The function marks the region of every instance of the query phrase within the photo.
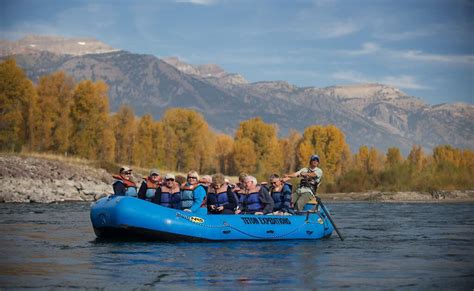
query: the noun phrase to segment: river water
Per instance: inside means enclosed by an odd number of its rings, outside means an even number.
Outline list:
[[[101,241],[96,239],[89,218],[89,204],[81,203],[49,204],[0,204],[0,288],[44,288],[48,289],[85,288],[127,289],[138,288],[150,289],[177,288],[210,289],[233,288],[258,289],[269,288],[279,289],[300,288],[323,289],[437,289],[474,290],[474,204],[343,203],[328,203],[327,207],[331,209],[333,218],[346,240],[340,241],[335,232],[331,238],[317,241],[270,241],[258,242],[174,243],[119,241]]]

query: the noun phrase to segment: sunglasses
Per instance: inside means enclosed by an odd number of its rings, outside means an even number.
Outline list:
[[[156,177],[160,175],[157,174],[153,174],[150,176]]]
[[[176,181],[173,179],[166,179],[166,181]]]
[[[197,177],[193,177],[189,176],[191,177],[187,177],[187,179],[197,179]]]
[[[129,172],[124,172],[123,175],[131,175],[133,173]]]

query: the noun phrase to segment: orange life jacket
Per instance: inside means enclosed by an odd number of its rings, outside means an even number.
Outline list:
[[[147,189],[158,189],[156,188],[160,187],[160,181],[153,181],[153,180],[149,178],[151,177],[148,177],[144,178],[144,179],[146,183]]]
[[[117,179],[115,180],[120,180],[125,186],[127,188],[131,187],[135,187],[136,189],[136,184],[132,181],[124,179],[121,175],[113,175],[113,178]]]

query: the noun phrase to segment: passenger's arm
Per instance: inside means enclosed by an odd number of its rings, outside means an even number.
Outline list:
[[[194,194],[194,200],[192,205],[190,208],[190,209],[192,212],[196,212],[200,208],[203,201],[206,195],[206,191],[205,190],[202,186],[197,186],[199,187],[195,189]]]
[[[113,186],[114,194],[118,196],[125,196],[126,190],[126,188],[122,182],[118,181],[113,184]]]
[[[235,196],[231,188],[229,186],[227,189],[227,194],[229,203],[223,207],[226,209],[233,210],[231,211],[235,210],[238,204],[238,201],[237,201]]]
[[[273,212],[274,204],[274,202],[267,189],[263,187],[262,187],[259,192],[259,197],[261,202],[265,205],[262,211],[265,214]]]
[[[143,181],[139,189],[138,194],[138,198],[141,199],[145,199],[146,197],[147,186],[145,181]]]
[[[152,202],[156,204],[160,204],[161,202],[161,192],[162,192],[160,187],[156,189],[154,197],[152,198]]]

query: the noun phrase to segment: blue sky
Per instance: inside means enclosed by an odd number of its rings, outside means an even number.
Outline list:
[[[285,80],[298,86],[325,87],[335,85],[367,82],[393,85],[410,95],[420,97],[428,103],[463,102],[474,104],[474,1],[438,0],[340,0],[294,1],[222,0],[102,1],[0,0],[0,35],[2,39],[18,39],[28,34],[57,35],[71,37],[93,37],[114,47],[137,53],[153,54],[159,57],[176,56],[191,64],[216,63],[229,72],[239,73],[252,82],[267,80]]]

